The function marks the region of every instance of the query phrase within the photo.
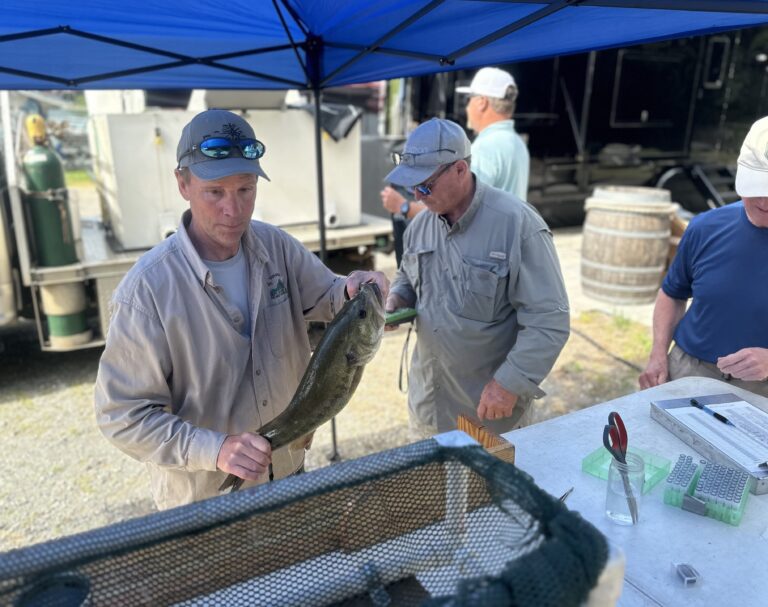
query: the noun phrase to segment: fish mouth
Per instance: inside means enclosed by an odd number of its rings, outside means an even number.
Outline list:
[[[378,284],[372,281],[363,284],[368,286],[372,291],[375,296],[376,303],[382,308],[384,304],[383,295],[380,288]]]
[[[372,282],[368,284],[370,284],[377,299],[378,303],[383,305],[383,296],[380,288],[378,284],[374,282]]]

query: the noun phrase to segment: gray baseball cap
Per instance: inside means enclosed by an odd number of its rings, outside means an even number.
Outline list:
[[[423,183],[442,165],[468,158],[471,154],[471,144],[466,134],[460,125],[449,120],[434,118],[419,125],[409,136],[406,141],[400,162],[387,176],[385,180],[394,184],[409,187]]]
[[[197,114],[183,129],[177,148],[178,168],[188,168],[198,178],[206,181],[219,179],[238,174],[252,174],[270,180],[261,168],[258,158],[251,159],[244,157],[240,144],[249,143],[251,148],[260,146],[263,151],[263,144],[257,141],[253,129],[245,119],[227,110],[211,109]],[[222,137],[232,143],[232,149],[226,157],[208,157],[199,149],[203,141]]]

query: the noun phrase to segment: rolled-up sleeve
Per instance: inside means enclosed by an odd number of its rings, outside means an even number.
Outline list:
[[[193,425],[171,412],[171,394],[168,382],[171,374],[170,354],[160,322],[151,312],[125,302],[115,301],[113,305],[112,318],[106,346],[100,362],[94,396],[97,425],[104,436],[119,449],[135,459],[166,467],[191,471],[215,471],[219,450],[227,434]]]
[[[400,297],[410,306],[415,306],[416,302],[416,294],[408,278],[400,268],[396,274],[390,286],[390,293],[394,293]]]
[[[544,228],[526,236],[521,243],[520,261],[516,277],[510,276],[508,296],[516,311],[519,330],[515,344],[493,377],[507,390],[518,395],[538,398],[545,395],[538,385],[551,370],[570,333],[570,315],[567,295],[551,233]]]

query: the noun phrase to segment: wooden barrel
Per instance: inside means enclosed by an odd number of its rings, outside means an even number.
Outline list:
[[[640,304],[654,301],[664,274],[669,252],[671,216],[676,207],[670,200],[670,193],[664,189],[623,186],[602,186],[596,188],[585,204],[586,217],[583,228],[581,265],[581,280],[583,293],[598,300],[619,304]]]
[[[674,213],[671,218],[671,231],[669,253],[667,263],[667,269],[669,268],[676,254],[678,246],[689,221],[688,219],[679,215],[679,208],[676,208]]]

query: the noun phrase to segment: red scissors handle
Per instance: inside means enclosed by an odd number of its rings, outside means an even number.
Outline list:
[[[626,454],[628,446],[628,435],[623,421],[618,412],[611,412],[609,415],[609,425],[613,426],[617,429],[619,446],[623,453]]]
[[[604,426],[603,441],[605,447],[615,459],[622,463],[626,463],[626,451],[621,448],[621,442],[618,429],[614,426],[609,424]]]

